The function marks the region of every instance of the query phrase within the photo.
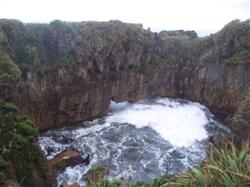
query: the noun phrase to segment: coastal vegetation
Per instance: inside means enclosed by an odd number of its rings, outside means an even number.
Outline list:
[[[167,91],[177,87],[179,93],[170,92],[170,96],[183,96],[185,91],[191,90],[190,86],[194,81],[196,85],[193,95],[201,86],[200,98],[208,98],[215,103],[214,98],[225,102],[221,104],[233,103],[231,96],[241,101],[237,110],[230,113],[230,126],[240,139],[247,139],[250,128],[250,91],[246,92],[249,82],[245,83],[249,72],[245,72],[245,79],[241,82],[234,77],[228,79],[229,97],[224,97],[221,93],[223,89],[218,82],[227,83],[225,77],[213,81],[213,75],[205,82],[205,73],[201,70],[196,78],[190,78],[200,66],[211,64],[220,64],[224,66],[250,65],[250,20],[243,21],[235,20],[229,23],[219,32],[200,39],[194,31],[164,31],[157,33],[146,30],[139,24],[128,24],[115,20],[107,22],[66,22],[55,20],[48,24],[25,24],[16,20],[0,19],[0,186],[12,181],[24,186],[49,186],[44,157],[37,143],[38,135],[38,124],[34,124],[23,112],[29,113],[33,120],[49,119],[53,124],[57,120],[65,123],[66,119],[77,118],[78,122],[85,118],[80,118],[83,114],[91,118],[102,115],[106,110],[103,105],[98,105],[95,101],[108,105],[104,97],[110,100],[111,96],[107,94],[98,95],[102,89],[108,90],[104,81],[113,83],[118,80],[129,72],[138,73],[139,79],[135,82],[148,83],[143,75],[148,75],[152,80],[158,76],[151,77],[153,70],[171,69],[166,81],[176,86],[167,88]],[[129,184],[122,180],[114,181],[102,180],[97,182],[91,181],[86,184],[90,187],[115,187],[124,184],[133,187],[188,186],[250,186],[250,161],[249,144],[246,140],[240,147],[241,142],[227,141],[224,145],[212,146],[208,149],[208,157],[204,164],[188,173],[174,176],[168,174],[155,180],[152,184],[141,182]],[[140,98],[131,96],[136,93],[139,86],[131,85],[137,89],[129,94],[130,100]],[[231,87],[239,89],[245,97],[241,99]],[[98,165],[93,168],[93,172],[98,172],[104,168]],[[51,115],[68,115],[73,118],[57,116],[51,120]],[[94,87],[98,89],[85,95],[83,94]],[[208,87],[214,97],[210,97],[206,91]],[[133,75],[128,73],[129,77],[125,78],[126,82]],[[229,75],[233,74],[231,70],[227,70]],[[166,76],[158,73],[160,78]],[[150,94],[155,92],[148,88]],[[90,107],[94,107],[92,115]],[[128,88],[120,92],[125,93]],[[124,82],[118,82],[119,86]],[[144,98],[148,94],[142,94]],[[76,90],[72,89],[76,85]],[[203,83],[204,87],[199,84]],[[71,94],[74,99],[70,98]]]
[[[21,114],[19,110],[13,103],[8,102],[4,102],[0,104],[0,185],[3,185],[10,180],[18,183],[23,186],[27,186],[31,185],[34,178],[41,178],[41,185],[46,183],[44,170],[43,165],[43,157],[38,145],[37,144],[37,140],[38,132],[33,123],[29,118]]]
[[[249,39],[250,30],[249,25],[250,20],[242,22],[235,20],[227,24],[222,30],[215,34],[201,38],[200,39],[194,31],[162,31],[158,34],[147,30],[144,30],[140,24],[127,24],[119,21],[99,22],[64,22],[57,20],[53,21],[49,24],[24,24],[16,20],[12,20],[0,19],[0,59],[2,70],[6,70],[1,79],[16,79],[20,74],[31,70],[41,74],[47,72],[54,72],[63,67],[67,66],[79,77],[79,67],[90,67],[91,71],[85,72],[93,78],[100,73],[103,78],[108,78],[110,73],[131,68],[139,68],[150,64],[173,63],[180,63],[188,61],[200,61],[204,63],[230,63],[234,64],[241,63],[249,63],[250,50]],[[140,64],[128,62],[127,54],[133,57],[138,55]],[[135,54],[134,51],[140,51],[140,54]],[[13,72],[12,77],[9,76]]]

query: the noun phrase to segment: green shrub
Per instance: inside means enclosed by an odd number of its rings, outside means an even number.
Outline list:
[[[5,166],[6,162],[0,154],[0,168]]]
[[[22,133],[26,135],[30,135],[34,137],[37,137],[38,136],[38,132],[37,129],[36,129],[29,125],[29,120],[27,124],[26,121],[24,122],[20,122],[19,124],[19,128],[20,128]]]
[[[18,112],[19,111],[17,107],[13,103],[9,102],[2,102],[4,103],[0,104],[0,110],[6,113],[13,112]]]
[[[236,147],[233,143],[229,142],[224,149],[218,148],[213,148],[210,152],[209,159],[207,164],[204,168],[200,168],[197,172],[193,173],[197,180],[198,184],[205,184],[208,186],[224,186],[228,187],[235,186],[248,186],[250,183],[250,155],[249,143],[245,143],[241,149],[236,148]]]
[[[106,169],[107,168],[103,165],[98,164],[93,166],[92,166],[91,170],[96,173],[102,172],[102,171]]]
[[[0,80],[6,82],[8,82],[12,80],[12,75],[11,75],[7,73],[3,73],[1,74],[0,75]]]
[[[22,44],[20,43],[16,45],[15,48],[15,53],[17,62],[22,63],[30,63],[30,59],[31,61],[28,49]]]
[[[42,167],[43,162],[42,155],[39,148],[37,144],[37,139],[38,131],[33,127],[33,123],[26,116],[22,116],[18,111],[18,108],[12,103],[7,103],[5,102],[0,105],[0,142],[0,170],[7,174],[7,178],[11,180],[14,175],[16,175],[17,181],[23,186],[31,186],[35,174],[36,179],[40,176],[43,180],[44,184],[46,183],[45,176],[45,172],[44,172],[46,168]],[[9,171],[8,167],[15,169],[9,176]]]
[[[34,123],[26,116],[21,116],[20,121],[24,122],[29,125],[29,126],[34,127]]]
[[[10,59],[9,55],[2,51],[0,51],[0,81],[15,81],[19,79],[21,75],[21,72],[18,66]]]
[[[7,177],[5,173],[1,171],[0,172],[0,184],[3,184],[7,179]]]
[[[15,168],[18,180],[20,182],[23,180],[28,180],[28,177],[31,176],[31,172],[32,154],[35,153],[33,149],[32,143],[27,140],[29,139],[27,139],[21,135],[17,134],[15,134],[12,139],[7,148],[9,150],[8,151],[5,155],[6,158],[10,159],[13,164]]]
[[[206,165],[200,167],[192,170],[190,173],[178,175],[164,184],[164,186],[199,186],[203,187],[210,186],[208,187],[219,186],[232,187],[245,186],[249,186],[250,180],[250,151],[248,142],[243,145],[241,149],[237,149],[235,145],[231,142],[228,142],[225,146],[221,148],[211,147],[209,151],[209,156],[206,161]]]
[[[0,44],[4,43],[6,40],[5,36],[1,31],[0,33]]]

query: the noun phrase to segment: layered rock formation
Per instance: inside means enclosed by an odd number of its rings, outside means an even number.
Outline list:
[[[129,24],[122,23],[118,21],[103,22],[92,22],[70,23],[55,21],[49,24],[23,24],[17,21],[9,20],[0,20],[0,42],[0,49],[2,53],[8,55],[22,71],[22,76],[14,87],[10,83],[10,88],[1,90],[0,98],[13,100],[35,123],[39,130],[45,130],[75,123],[101,116],[107,113],[110,100],[135,102],[140,99],[157,94],[164,96],[187,98],[204,104],[214,111],[233,114],[246,93],[250,80],[250,21],[241,22],[236,20],[228,24],[218,33],[205,38],[198,38],[195,32],[176,31],[155,33],[143,29],[141,25]],[[0,80],[0,86],[7,81]]]

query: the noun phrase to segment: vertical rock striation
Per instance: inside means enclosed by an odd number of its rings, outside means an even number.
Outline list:
[[[0,54],[1,60],[0,67],[15,63],[16,67],[12,65],[16,72],[20,69],[22,74],[18,81],[12,70],[6,77],[0,69],[0,85],[9,85],[8,92],[0,90],[0,100],[13,100],[35,123],[40,131],[84,121],[107,114],[110,100],[135,102],[140,99],[154,95],[186,98],[203,103],[214,111],[223,112],[230,114],[235,112],[246,93],[250,80],[250,27],[249,20],[242,22],[235,20],[225,26],[220,32],[205,38],[198,38],[194,31],[163,31],[158,34],[144,29],[138,24],[128,24],[117,21],[101,22],[87,22],[73,23],[54,21],[49,24],[26,24],[13,20],[0,20]],[[11,84],[11,72],[17,84]]]
[[[126,101],[133,102],[150,96],[157,95],[173,97],[179,97],[201,102],[216,112],[234,113],[246,92],[246,88],[250,81],[250,66],[243,64],[232,65],[216,64],[207,64],[198,66],[195,64],[189,64],[187,69],[173,65],[166,65],[159,68],[155,66],[150,67],[147,72],[141,73],[136,70],[131,70],[120,73],[119,78],[113,81],[106,80],[102,80],[96,85],[83,85],[79,84],[75,85],[65,82],[52,82],[49,80],[45,80],[38,82],[35,77],[31,77],[25,84],[22,94],[19,91],[18,97],[15,96],[16,103],[34,120],[39,130],[46,130],[55,127],[72,124],[101,116],[107,113],[109,105],[111,100],[118,102]],[[67,72],[65,72],[65,77],[67,77]]]

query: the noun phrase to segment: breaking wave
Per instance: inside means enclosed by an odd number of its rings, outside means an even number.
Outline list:
[[[43,134],[39,138],[40,146],[50,160],[56,154],[66,149],[72,149],[77,150],[81,153],[83,157],[90,155],[91,160],[89,165],[80,165],[73,167],[68,167],[56,177],[60,184],[64,179],[70,183],[78,182],[84,185],[82,177],[94,164],[103,164],[108,166],[109,170],[108,178],[117,179],[123,178],[130,181],[135,181],[142,180],[150,182],[156,177],[169,173],[186,172],[191,168],[199,165],[206,155],[205,152],[204,141],[210,136],[220,131],[225,130],[223,126],[214,120],[212,115],[207,108],[203,105],[185,100],[177,99],[155,97],[148,99],[142,100],[136,103],[132,104],[126,102],[120,103],[111,102],[109,113],[105,117],[90,121],[74,127],[69,127],[55,130],[51,130]]]

